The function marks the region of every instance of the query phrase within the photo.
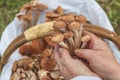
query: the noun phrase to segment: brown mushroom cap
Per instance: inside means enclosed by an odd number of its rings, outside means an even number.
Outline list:
[[[56,63],[54,59],[51,59],[47,57],[45,57],[41,59],[41,65],[42,69],[46,70],[47,71],[53,70],[56,66]]]
[[[26,55],[37,54],[38,53],[33,47],[32,48],[30,44],[26,44],[22,46],[19,48],[19,53],[22,55]]]
[[[74,33],[70,31],[67,31],[69,32],[64,33],[65,38],[70,38],[74,36]]]
[[[90,40],[91,39],[89,35],[84,35],[81,39],[81,41],[86,42]]]
[[[51,41],[55,43],[58,43],[64,40],[64,35],[59,33],[60,34],[56,34],[52,37]]]
[[[55,17],[59,17],[60,15],[54,12],[46,12],[46,16],[49,17],[53,17],[54,18]]]
[[[76,16],[75,19],[77,22],[81,22],[86,23],[87,21],[86,17],[81,15],[82,16]]]
[[[53,27],[58,29],[62,28],[66,28],[66,25],[64,21],[57,21],[55,22]]]
[[[33,47],[36,51],[40,53],[41,52],[46,48],[46,41],[45,43],[44,39],[40,38],[40,39],[33,40],[30,45],[32,46],[30,47]]]
[[[61,6],[58,6],[56,10],[53,11],[57,13],[59,14],[62,15],[64,14],[64,12]]]
[[[74,16],[70,15],[65,15],[61,17],[61,21],[62,20],[66,22],[71,22],[75,20]]]
[[[79,30],[80,26],[80,23],[79,23],[75,21],[73,22],[71,22],[68,26],[69,30],[73,31],[74,30]]]

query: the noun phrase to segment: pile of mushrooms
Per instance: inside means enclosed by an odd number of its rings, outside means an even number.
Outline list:
[[[72,57],[74,54],[74,50],[77,49],[86,48],[87,44],[90,40],[91,39],[90,36],[86,35],[83,34],[83,30],[86,30],[91,32],[97,35],[110,40],[113,41],[120,49],[120,39],[118,35],[117,35],[113,32],[100,27],[95,25],[93,25],[88,22],[86,17],[82,15],[76,15],[71,13],[69,14],[64,14],[64,11],[59,5],[58,8],[50,12],[46,12],[46,22],[41,24],[36,25],[32,27],[30,27],[14,40],[8,47],[5,52],[1,61],[0,67],[0,71],[2,71],[2,69],[7,62],[11,54],[18,48],[19,48],[19,53],[25,57],[15,62],[13,65],[11,77],[11,80],[64,80],[64,79],[60,74],[59,69],[54,59],[53,51],[55,45],[58,45],[63,48],[67,49]],[[46,7],[45,6],[42,10],[46,9]],[[31,22],[32,20],[32,19],[28,21]],[[21,18],[24,20],[24,17]],[[20,17],[19,15],[18,19]]]

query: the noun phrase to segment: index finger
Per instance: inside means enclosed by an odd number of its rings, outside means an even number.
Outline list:
[[[54,58],[57,64],[60,65],[60,55],[58,51],[58,47],[57,44],[54,48],[53,55],[54,53]]]

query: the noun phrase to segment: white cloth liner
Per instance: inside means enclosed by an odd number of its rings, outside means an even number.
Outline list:
[[[42,3],[47,5],[49,9],[47,10],[52,10],[57,8],[57,6],[61,6],[64,9],[65,13],[74,13],[78,15],[82,15],[86,16],[89,21],[93,24],[95,24],[105,28],[109,30],[114,31],[112,26],[111,25],[111,24],[102,8],[99,6],[97,2],[94,1],[96,0],[38,0]],[[23,22],[19,21],[16,17],[6,28],[3,33],[1,38],[0,45],[0,53],[2,56],[4,52],[7,47],[12,41],[13,40],[19,35],[21,34],[22,30],[22,23]],[[16,50],[11,56],[8,61],[8,62],[3,69],[0,80],[10,80],[11,70],[12,66],[14,62],[15,61],[21,58],[22,57],[18,52],[18,50]],[[109,44],[115,56],[118,61],[119,63],[120,61],[120,53],[119,51],[114,44],[110,41],[108,41]],[[45,19],[45,12],[41,12],[43,13],[41,14],[39,19],[38,24],[43,23]]]
[[[100,78],[91,76],[78,76],[72,79],[70,80],[102,80]]]

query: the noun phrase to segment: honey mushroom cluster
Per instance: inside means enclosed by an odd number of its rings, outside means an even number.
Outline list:
[[[81,48],[85,48],[85,47],[87,43],[90,39],[91,38],[87,35],[82,35],[83,23],[87,23],[88,22],[85,16],[79,15],[81,16],[78,16],[74,14],[70,13],[71,14],[64,14],[64,11],[63,10],[59,5],[56,10],[55,8],[55,10],[51,12],[47,12],[46,15],[46,22],[53,21],[57,21],[53,24],[55,25],[53,26],[55,29],[54,35],[52,36],[45,37],[45,39],[48,44],[48,45],[55,46],[53,45],[57,44],[62,47],[67,49],[72,52],[73,52],[74,49]]]
[[[64,14],[64,13],[63,9],[59,6],[54,10],[50,12],[46,12],[46,22],[52,21],[56,21],[53,26],[55,29],[54,33],[52,35],[42,38],[35,40],[32,41],[25,44],[19,48],[19,53],[24,56],[26,56],[26,57],[19,60],[14,63],[13,66],[12,71],[11,80],[64,80],[64,79],[60,74],[59,70],[55,61],[53,57],[53,48],[56,44],[60,46],[61,47],[65,48],[70,51],[70,53],[74,55],[74,49],[86,48],[87,43],[90,39],[91,38],[87,35],[83,35],[82,33],[83,27],[83,23],[87,23],[87,21],[86,17],[81,15],[79,16],[78,16],[74,14]]]
[[[12,71],[12,75],[10,80],[64,80],[62,76],[61,76],[55,61],[51,56],[52,54],[51,50],[47,48],[48,49],[46,49],[40,54],[33,54],[29,57],[25,57],[17,61],[13,64]]]
[[[33,1],[29,2],[24,5],[23,6],[20,11],[20,13],[16,14],[17,18],[22,21],[23,25],[22,23],[23,27],[23,31],[24,31],[31,27],[32,26],[36,25],[37,22],[41,12],[49,8],[45,5],[40,3],[36,0],[31,0]],[[34,15],[33,16],[33,14],[34,14]]]

